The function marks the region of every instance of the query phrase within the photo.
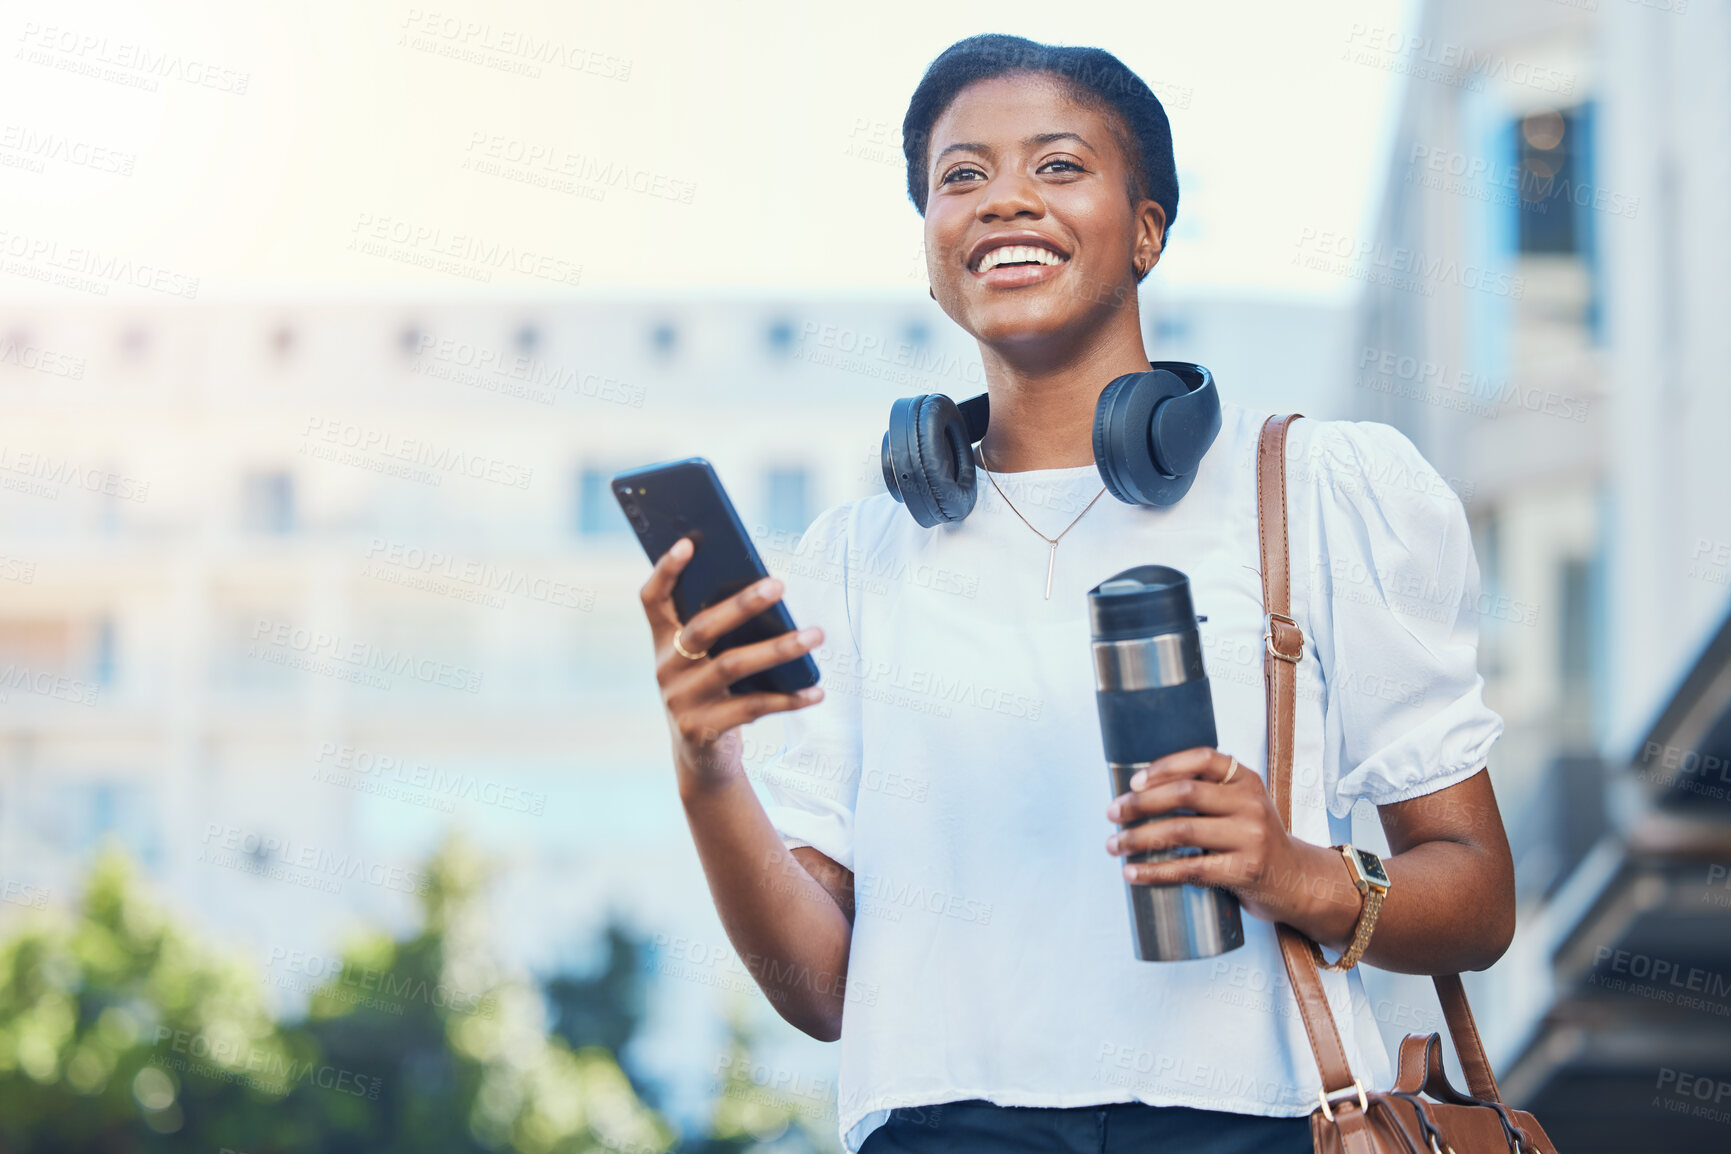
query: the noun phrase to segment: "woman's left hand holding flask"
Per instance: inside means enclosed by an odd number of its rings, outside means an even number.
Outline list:
[[[1273,800],[1260,776],[1229,755],[1214,748],[1198,747],[1164,756],[1132,777],[1131,791],[1113,800],[1108,810],[1109,819],[1121,825],[1159,817],[1110,836],[1107,851],[1119,856],[1193,846],[1208,852],[1155,862],[1125,862],[1124,877],[1133,884],[1159,885],[1188,884],[1217,887],[1233,892],[1246,912],[1263,921],[1289,924],[1326,945],[1341,947],[1352,933],[1363,900],[1338,852],[1294,837],[1285,830]]]

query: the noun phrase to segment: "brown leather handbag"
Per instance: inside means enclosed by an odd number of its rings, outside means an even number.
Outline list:
[[[1467,1094],[1456,1090],[1446,1077],[1439,1034],[1407,1035],[1400,1045],[1395,1084],[1389,1091],[1369,1090],[1352,1073],[1318,973],[1314,943],[1291,927],[1275,927],[1286,968],[1322,1079],[1318,1108],[1310,1115],[1314,1149],[1322,1154],[1556,1154],[1555,1148],[1532,1114],[1503,1105],[1458,974],[1433,978],[1446,1022],[1468,1084]],[[1296,667],[1302,656],[1303,632],[1291,615],[1285,475],[1287,429],[1298,414],[1270,417],[1262,428],[1257,457],[1258,510],[1266,629],[1265,642],[1269,785],[1284,827],[1291,829],[1290,795]]]

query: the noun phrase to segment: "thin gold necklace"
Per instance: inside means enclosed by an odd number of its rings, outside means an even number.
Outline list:
[[[1051,595],[1056,550],[1060,540],[1093,506],[1106,491],[1104,484],[1100,492],[1057,537],[1048,537],[1032,525],[1016,508],[998,484],[986,461],[983,445],[978,447],[982,466],[997,493],[1025,525],[1048,543],[1049,548],[1045,590],[1045,599],[1050,599]]]

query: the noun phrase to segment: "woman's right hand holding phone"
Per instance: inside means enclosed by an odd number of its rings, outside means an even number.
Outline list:
[[[783,593],[782,583],[774,577],[762,579],[731,597],[698,613],[682,629],[671,596],[676,581],[695,551],[690,537],[683,537],[659,558],[640,595],[652,632],[656,656],[656,672],[670,726],[681,794],[722,785],[743,772],[740,726],[767,714],[801,708],[822,701],[823,689],[815,685],[791,694],[764,692],[734,697],[727,687],[742,678],[800,657],[823,642],[823,631],[814,625],[709,657],[710,645],[776,602]],[[695,658],[683,656],[675,645],[676,636],[687,653],[701,655]]]

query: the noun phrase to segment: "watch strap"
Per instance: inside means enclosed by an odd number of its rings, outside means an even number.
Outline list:
[[[1368,945],[1383,903],[1385,890],[1372,885],[1365,894],[1353,937],[1345,953],[1334,963],[1324,962],[1320,947],[1316,947],[1318,968],[1332,972],[1344,971],[1356,966]]]

